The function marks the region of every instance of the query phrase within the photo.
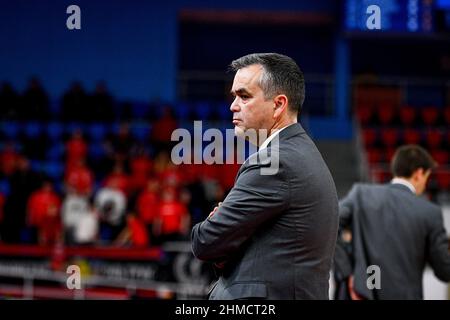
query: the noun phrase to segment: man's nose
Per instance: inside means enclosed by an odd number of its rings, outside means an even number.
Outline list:
[[[231,104],[230,109],[231,112],[238,112],[240,109],[237,103],[237,97],[236,97]]]

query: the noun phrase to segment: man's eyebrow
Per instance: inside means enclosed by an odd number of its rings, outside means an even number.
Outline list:
[[[237,94],[237,95],[248,94],[246,95],[251,95],[249,91],[248,91],[244,88],[240,88],[235,91],[231,90],[230,92],[233,96]]]

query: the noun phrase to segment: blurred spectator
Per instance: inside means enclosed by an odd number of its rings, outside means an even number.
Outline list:
[[[104,184],[106,186],[114,186],[114,188],[120,190],[126,197],[129,193],[129,184],[130,184],[128,175],[124,172],[124,169],[122,164],[121,163],[117,163],[114,167],[114,168],[111,174],[106,177]]]
[[[12,175],[16,168],[17,163],[19,158],[19,154],[16,150],[16,146],[13,142],[9,142],[5,144],[5,145],[2,152],[0,154],[0,164],[1,172],[4,176],[8,177],[8,176]]]
[[[31,194],[28,203],[28,225],[33,228],[37,228],[38,243],[42,245],[49,245],[57,243],[62,235],[61,231],[60,209],[61,201],[58,195],[54,192],[52,183],[48,181],[45,181],[41,188]]]
[[[121,232],[117,239],[115,243],[117,245],[130,245],[134,247],[148,247],[150,243],[149,239],[148,232],[144,223],[133,213],[127,215],[127,221],[125,229]]]
[[[10,84],[5,82],[2,86],[0,93],[0,120],[18,120],[20,111],[20,97]]]
[[[93,234],[95,230],[95,221],[91,218],[95,218],[91,211],[92,211],[90,206],[88,196],[74,192],[70,192],[65,198],[62,205],[61,214],[64,228],[65,244],[79,244],[93,241],[92,237],[96,237]],[[86,221],[85,216],[86,216],[90,216]],[[82,230],[83,228],[87,228],[87,230]],[[81,239],[79,238],[81,233]]]
[[[178,124],[172,113],[171,107],[166,106],[163,110],[162,117],[154,123],[152,131],[152,141],[155,147],[156,151],[166,150],[170,150],[172,144],[171,140],[171,136],[173,131],[178,128]]]
[[[32,120],[47,121],[50,119],[49,104],[48,97],[45,91],[36,77],[32,77],[29,82],[28,87],[24,93],[23,98],[23,105],[22,114],[21,118],[25,120]]]
[[[117,134],[118,135],[110,135],[107,140],[107,151],[109,156],[113,163],[118,161],[125,162],[128,158],[128,156],[134,144],[134,140],[130,132],[128,123],[122,123]]]
[[[119,189],[115,180],[110,180],[106,185],[97,192],[94,201],[94,205],[99,215],[101,232],[101,240],[111,241],[115,240],[123,228],[124,222],[124,217],[126,212],[127,200],[125,194]]]
[[[99,233],[99,217],[97,213],[93,207],[89,207],[85,214],[81,215],[74,230],[74,240],[76,244],[81,245],[94,245],[97,241]]]
[[[130,169],[131,173],[130,178],[130,188],[133,193],[146,187],[147,181],[152,169],[152,163],[150,158],[145,154],[140,154],[131,158],[130,163]]]
[[[4,194],[0,192],[0,226],[2,226],[2,224],[4,217],[4,206],[6,199],[5,195]],[[4,241],[3,238],[3,231],[0,227],[0,242]]]
[[[154,221],[159,209],[159,205],[160,201],[159,196],[159,184],[158,180],[154,179],[149,179],[147,183],[146,189],[141,192],[138,197],[136,203],[136,208],[138,216],[143,223],[147,226],[148,235],[152,238],[153,236],[153,227]]]
[[[160,172],[159,177],[160,180],[163,181],[164,186],[176,187],[180,186],[184,183],[183,179],[183,175],[179,167],[170,162],[171,163],[168,163],[164,171]]]
[[[226,194],[231,190],[234,185],[235,180],[238,172],[241,165],[235,161],[234,163],[230,164],[222,164],[220,167],[220,176],[219,180],[223,191],[225,195]]]
[[[76,129],[72,134],[71,138],[67,141],[66,146],[66,165],[71,166],[85,160],[87,153],[87,145],[83,137],[82,131],[80,129]]]
[[[86,167],[84,160],[79,160],[79,162],[71,166],[67,167],[66,172],[65,181],[67,192],[76,192],[79,194],[87,195],[88,196],[92,193],[94,181],[94,176],[90,169]]]
[[[93,94],[90,99],[90,121],[108,122],[112,122],[115,118],[113,111],[113,101],[112,97],[108,92],[105,84],[102,80],[101,82],[97,83],[95,90]]]
[[[185,187],[189,193],[190,197],[190,200],[188,204],[188,209],[192,216],[192,224],[202,221],[211,210],[211,206],[208,202],[206,196],[205,185],[203,184],[201,170],[201,165],[189,164],[183,164],[181,168],[184,177]]]
[[[177,199],[177,194],[175,188],[167,187],[162,190],[162,197],[157,216],[155,217],[154,228],[153,232],[155,236],[155,241],[158,245],[167,241],[185,240],[190,226],[190,217],[187,208],[182,202]]]
[[[42,177],[31,170],[29,160],[23,156],[17,158],[17,165],[16,169],[9,179],[10,185],[10,191],[5,203],[4,212],[4,218],[2,224],[3,233],[2,234],[3,241],[9,243],[19,243],[22,241],[21,237],[21,233],[24,229],[26,225],[27,203],[28,200],[33,191],[37,190],[42,185]]]
[[[235,180],[238,172],[241,166],[238,160],[239,160],[242,151],[235,145],[233,150],[226,155],[225,163],[220,166],[220,173],[219,180],[225,195],[231,190],[234,185]]]
[[[163,181],[164,186],[176,187],[184,183],[182,173],[179,167],[175,165],[171,162],[169,154],[167,151],[163,150],[157,154],[154,164],[154,172],[160,181]]]
[[[66,122],[77,121],[87,121],[90,117],[90,111],[87,104],[87,96],[80,82],[74,82],[71,86],[68,92],[66,92],[62,98],[62,108],[61,112],[62,120]]]

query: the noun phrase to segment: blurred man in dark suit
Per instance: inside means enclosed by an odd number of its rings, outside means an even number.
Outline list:
[[[407,145],[399,148],[392,159],[391,168],[394,178],[390,184],[378,185],[356,184],[339,205],[340,223],[340,230],[350,230],[351,236],[350,244],[352,253],[348,257],[344,241],[339,240],[335,257],[335,273],[341,281],[346,279],[351,299],[423,299],[422,277],[425,266],[428,262],[441,281],[450,281],[450,258],[447,235],[443,225],[443,219],[440,207],[419,196],[424,192],[431,170],[436,164],[426,150],[417,145]],[[375,266],[379,271],[379,288],[369,286],[367,279],[375,273],[368,272],[369,266]]]
[[[201,260],[215,263],[221,275],[210,294],[209,299],[328,299],[329,283],[329,274],[337,236],[338,218],[338,206],[336,190],[331,174],[316,147],[297,120],[298,114],[304,100],[304,77],[297,64],[290,58],[279,54],[249,54],[232,62],[231,67],[236,73],[231,91],[235,98],[231,105],[236,135],[244,135],[252,130],[268,132],[265,140],[257,138],[258,152],[249,157],[239,170],[234,186],[220,206],[204,221],[194,226],[192,233],[192,246],[194,254]],[[264,161],[252,161],[259,157],[264,158],[263,154],[270,154],[270,160],[278,161],[278,168],[268,175],[264,170],[268,164]]]

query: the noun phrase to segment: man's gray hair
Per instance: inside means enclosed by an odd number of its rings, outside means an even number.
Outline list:
[[[259,85],[264,93],[265,99],[270,99],[279,94],[285,94],[288,98],[290,110],[298,113],[301,109],[305,96],[305,86],[303,73],[293,59],[287,56],[275,53],[254,53],[239,58],[231,62],[230,66],[231,70],[236,72],[240,69],[253,65],[261,65],[264,71],[260,79]]]

